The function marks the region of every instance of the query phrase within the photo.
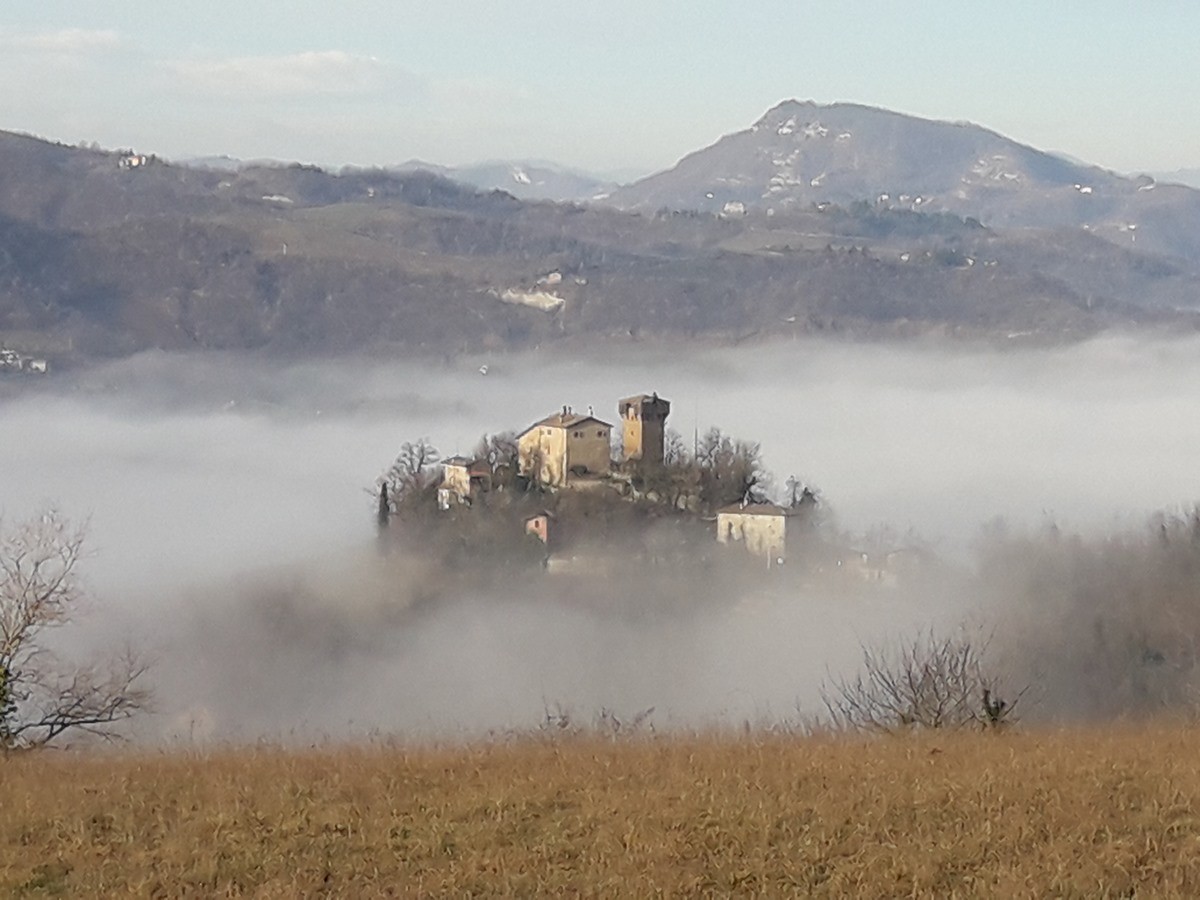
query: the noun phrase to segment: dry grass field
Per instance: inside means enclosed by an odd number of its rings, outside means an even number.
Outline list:
[[[1200,891],[1200,728],[1158,726],[1089,731],[970,734],[865,740],[767,737],[528,740],[449,748],[252,749],[194,753],[96,755],[49,752],[0,759],[0,896],[309,897],[517,895],[618,896],[738,895],[860,897],[1196,897]]]

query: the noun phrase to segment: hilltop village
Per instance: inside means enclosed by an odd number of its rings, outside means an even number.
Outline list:
[[[766,571],[811,559],[819,553],[817,493],[789,478],[784,504],[768,499],[769,475],[763,470],[759,445],[709,429],[688,449],[667,425],[671,402],[653,392],[622,398],[616,403],[617,425],[598,417],[591,407],[584,413],[565,406],[516,432],[484,436],[473,454],[442,459],[427,441],[404,444],[397,461],[379,483],[379,521],[381,533],[396,530],[452,566],[537,564],[552,572],[595,570],[614,564],[689,565],[696,563],[751,566]]]

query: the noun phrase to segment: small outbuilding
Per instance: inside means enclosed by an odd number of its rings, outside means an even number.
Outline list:
[[[742,543],[750,554],[767,559],[768,567],[786,560],[786,534],[788,511],[774,503],[742,503],[725,507],[717,511],[717,541],[723,544]]]
[[[550,523],[552,516],[548,511],[542,511],[526,517],[524,521],[526,534],[533,535],[545,545],[549,546],[550,536]]]
[[[477,493],[490,490],[492,486],[492,470],[486,461],[459,456],[454,456],[442,461],[442,481],[439,491],[455,498],[460,502],[468,502]]]

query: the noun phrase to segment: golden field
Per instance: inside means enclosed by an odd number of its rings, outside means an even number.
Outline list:
[[[481,895],[654,896],[729,895],[860,897],[1123,897],[1200,897],[1200,728],[1156,727],[875,739],[679,736],[611,741],[598,738],[538,739],[444,748],[359,747],[291,751],[261,748],[207,752],[92,754],[45,752],[0,758],[0,896],[292,897],[458,896]]]

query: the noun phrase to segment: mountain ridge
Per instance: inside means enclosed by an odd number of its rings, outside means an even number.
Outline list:
[[[716,214],[753,210],[770,213],[825,203],[845,205],[863,201],[883,208],[952,213],[998,227],[1084,227],[1115,243],[1142,243],[1157,252],[1193,259],[1200,255],[1200,192],[1181,185],[1160,184],[1149,176],[1126,177],[1094,165],[1079,165],[973,123],[932,120],[856,103],[818,104],[812,101],[788,100],[775,105],[751,125],[687,155],[669,169],[615,190],[606,201],[626,210],[687,209]]]
[[[333,354],[366,349],[447,354],[565,342],[666,340],[745,341],[816,333],[854,338],[928,335],[1066,341],[1116,326],[1197,328],[1200,280],[1194,260],[1145,251],[1140,241],[1115,244],[1081,228],[995,227],[952,213],[863,202],[807,204],[726,215],[684,210],[625,211],[601,204],[523,201],[502,190],[478,190],[433,173],[348,168],[335,173],[300,163],[215,169],[193,168],[130,152],[80,148],[0,132],[0,341],[21,349],[72,346],[81,355],[119,355],[155,347]]]

